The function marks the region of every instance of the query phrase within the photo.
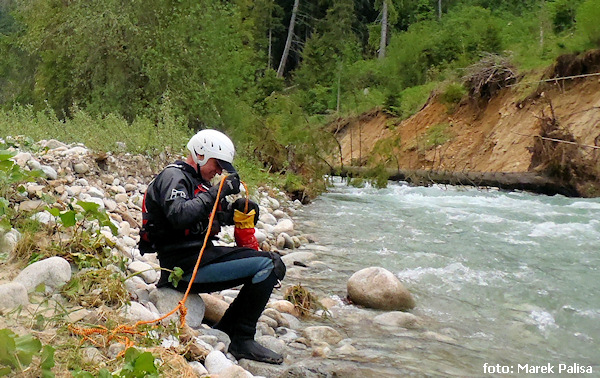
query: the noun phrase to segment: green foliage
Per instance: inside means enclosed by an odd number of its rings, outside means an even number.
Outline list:
[[[111,269],[104,267],[103,268],[83,270],[77,273],[61,290],[62,295],[70,301],[84,307],[98,307],[102,305],[112,306],[116,307],[128,302],[129,296],[127,291],[124,286],[124,280],[121,274],[117,273]]]
[[[425,144],[424,145],[424,149],[430,149],[437,146],[442,145],[448,141],[452,139],[453,135],[449,129],[449,125],[446,123],[439,123],[428,128],[425,134],[424,139]]]
[[[121,151],[120,143],[124,143],[126,151],[134,153],[151,154],[155,155],[162,151],[179,152],[192,135],[183,118],[174,116],[169,104],[165,99],[162,106],[152,119],[141,116],[130,123],[122,117],[114,114],[110,114],[102,116],[93,116],[86,111],[76,108],[71,109],[72,118],[60,121],[52,109],[47,108],[40,111],[34,110],[33,106],[16,106],[9,110],[0,110],[0,135],[23,134],[37,140],[54,138],[66,143],[72,143],[76,142],[85,143],[87,147],[99,151]]]
[[[600,0],[585,0],[579,7],[576,14],[577,26],[578,31],[583,35],[593,44],[600,46]]]
[[[463,97],[467,92],[463,85],[459,83],[448,83],[443,90],[440,97],[441,102],[448,105],[458,104]]]
[[[125,353],[123,366],[115,372],[111,373],[108,369],[104,368],[100,369],[97,376],[99,378],[156,378],[160,377],[159,371],[157,367],[157,359],[149,352],[142,352],[136,348],[130,347]],[[92,378],[95,376],[90,373],[85,371],[80,371],[72,373],[75,378]]]
[[[400,154],[401,144],[401,139],[400,135],[396,135],[385,139],[381,139],[377,142],[373,148],[372,153],[369,159],[371,163],[380,164],[385,167],[389,162],[393,161],[398,169],[400,169],[398,155]]]
[[[379,189],[386,188],[389,180],[389,175],[386,168],[384,164],[380,163],[375,165],[375,166],[371,168],[364,174],[364,178],[374,187]]]
[[[554,31],[557,33],[570,29],[574,25],[575,21],[575,16],[577,7],[581,1],[575,0],[555,0],[547,3],[549,9]]]
[[[54,367],[54,347],[47,345],[42,348],[42,343],[30,334],[18,336],[12,331],[8,329],[0,329],[0,377],[15,372],[22,372],[29,367],[36,356],[40,358],[39,366],[41,370],[41,376],[45,378],[55,377],[50,368]]]
[[[0,150],[0,229],[7,230],[11,228],[11,217],[13,213],[12,207],[9,200],[16,196],[17,193],[21,193],[26,190],[21,184],[25,182],[33,181],[38,177],[44,176],[41,171],[28,171],[23,169],[11,159],[17,153],[9,150]]]
[[[172,284],[175,287],[177,287],[180,280],[182,279],[184,271],[180,268],[179,267],[175,267],[168,277],[168,282]]]

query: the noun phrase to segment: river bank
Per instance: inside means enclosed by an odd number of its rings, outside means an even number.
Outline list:
[[[9,206],[13,209],[12,218],[29,225],[19,231],[14,228],[1,233],[0,290],[3,298],[0,328],[9,328],[19,335],[30,334],[55,347],[58,376],[78,368],[94,372],[118,365],[126,343],[102,339],[101,334],[88,338],[78,334],[78,329],[85,329],[157,319],[177,306],[183,294],[169,289],[155,289],[160,267],[155,254],[140,255],[137,245],[141,220],[141,200],[155,169],[142,156],[97,154],[82,145],[67,145],[55,140],[39,142],[23,150],[13,147],[12,172],[43,172],[42,177],[22,184],[22,190],[11,191]],[[282,287],[274,291],[267,309],[259,321],[257,339],[266,346],[286,356],[284,365],[276,366],[235,359],[226,353],[229,341],[226,335],[209,327],[219,318],[238,293],[236,289],[190,297],[186,303],[189,311],[184,329],[171,328],[178,323],[175,315],[161,323],[164,327],[153,333],[150,352],[161,357],[162,369],[170,369],[165,362],[177,367],[178,376],[199,376],[218,374],[221,378],[238,374],[273,377],[341,374],[352,376],[356,370],[355,360],[365,360],[356,340],[343,336],[329,310],[342,303],[323,292],[320,312],[304,318],[286,295],[293,286],[336,267],[319,262],[319,255],[325,250],[295,226],[294,216],[304,207],[299,201],[291,201],[278,189],[263,187],[251,196],[262,208],[255,234],[262,249],[280,254],[289,271]],[[233,244],[233,227],[224,227],[219,236],[225,246]],[[362,367],[359,372],[395,375],[396,370]],[[80,347],[68,347],[75,339],[84,343]],[[399,322],[398,316],[381,322]],[[417,322],[412,316],[407,322]],[[174,374],[171,369],[163,374]]]
[[[584,197],[600,197],[600,168],[598,164],[600,149],[600,81],[597,76],[600,69],[600,50],[593,50],[587,53],[568,55],[558,58],[555,64],[542,72],[524,73],[521,82],[494,90],[494,96],[483,98],[465,95],[453,102],[444,101],[444,89],[433,92],[420,110],[407,119],[402,120],[383,110],[373,110],[357,116],[337,119],[330,124],[328,130],[336,139],[338,147],[327,161],[336,175],[350,167],[390,169],[390,178],[404,172],[403,176],[417,184],[444,183],[502,186],[518,187],[518,174],[523,174],[523,186],[534,192],[548,194],[552,192]],[[502,175],[514,176],[517,182],[503,180]],[[535,176],[537,181],[543,181],[539,186],[530,180],[529,176]]]

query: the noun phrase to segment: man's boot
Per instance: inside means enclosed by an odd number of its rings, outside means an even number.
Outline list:
[[[240,292],[237,297],[227,310],[222,318],[214,327],[228,334],[231,340],[229,351],[237,360],[244,358],[266,363],[281,364],[283,361],[283,356],[262,346],[253,339],[256,332],[256,324],[266,305],[271,294],[273,288],[277,282],[277,276],[272,272],[265,280],[255,284],[249,283],[244,284]]]

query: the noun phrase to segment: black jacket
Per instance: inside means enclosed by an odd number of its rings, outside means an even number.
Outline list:
[[[141,234],[140,252],[157,252],[162,267],[170,269],[178,265],[186,272],[190,266],[194,265],[206,234],[210,215],[215,203],[215,197],[209,190],[211,185],[207,182],[189,165],[182,161],[177,161],[165,168],[149,185],[144,197],[142,209],[143,223]],[[211,235],[216,235],[219,231],[219,222],[231,224],[222,213],[216,218],[211,231]],[[202,259],[203,265],[216,258],[208,250],[213,244],[209,242]]]

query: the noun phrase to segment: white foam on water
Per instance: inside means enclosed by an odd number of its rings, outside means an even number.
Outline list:
[[[531,237],[548,238],[554,238],[575,237],[578,235],[584,234],[588,237],[593,233],[599,234],[594,228],[595,224],[591,222],[587,224],[579,223],[566,223],[545,222],[534,225],[532,231],[527,235]]]
[[[565,207],[569,208],[582,209],[587,209],[585,210],[591,209],[600,210],[600,202],[595,202],[587,201],[585,202],[581,201],[577,201],[565,206]]]
[[[498,270],[484,271],[474,270],[465,266],[461,262],[456,262],[441,268],[425,267],[427,268],[420,267],[404,270],[397,273],[397,277],[402,280],[411,281],[419,281],[423,279],[427,276],[433,276],[440,279],[447,284],[458,287],[466,283],[475,284],[481,286],[487,286],[493,283],[504,280],[506,273]]]
[[[554,317],[549,312],[541,310],[535,310],[530,313],[530,318],[537,327],[542,331],[549,329],[554,329],[559,328],[555,321]]]

